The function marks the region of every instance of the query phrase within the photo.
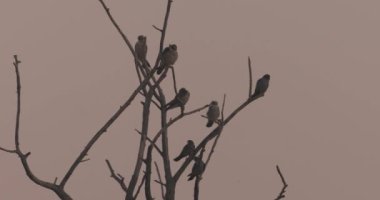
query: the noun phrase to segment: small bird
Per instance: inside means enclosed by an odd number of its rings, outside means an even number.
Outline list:
[[[144,65],[146,61],[147,51],[148,50],[146,42],[147,39],[146,36],[140,35],[139,34],[138,39],[135,45],[135,52],[138,59],[139,59]]]
[[[181,88],[178,93],[173,100],[166,104],[166,108],[167,110],[172,109],[177,107],[181,107],[182,112],[184,109],[185,104],[188,102],[190,95],[190,94],[185,88]]]
[[[251,96],[254,97],[255,97],[259,95],[264,95],[267,90],[269,86],[270,76],[269,74],[265,74],[264,76],[257,81],[255,91],[253,95]]]
[[[205,168],[205,164],[202,160],[202,159],[198,157],[194,157],[195,162],[193,166],[192,171],[188,176],[189,177],[188,180],[189,181],[194,179],[194,177],[198,177],[199,176],[204,172]]]
[[[170,44],[169,46],[164,49],[161,55],[160,62],[160,64],[157,70],[157,74],[159,74],[166,68],[174,65],[174,64],[178,58],[177,46],[174,44]]]
[[[211,127],[216,120],[217,120],[220,114],[220,110],[218,104],[218,102],[216,101],[212,101],[209,106],[209,108],[207,114],[208,122],[206,126],[209,127]]]
[[[194,153],[195,147],[195,145],[193,141],[192,140],[188,140],[186,145],[183,148],[179,156],[177,156],[174,160],[174,161],[178,161],[187,156],[192,155],[190,154]]]

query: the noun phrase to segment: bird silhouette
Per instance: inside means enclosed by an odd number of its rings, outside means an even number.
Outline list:
[[[190,181],[194,179],[194,177],[198,177],[199,176],[204,172],[205,168],[205,164],[202,160],[202,159],[198,157],[194,157],[195,162],[192,168],[192,172],[189,174],[188,175],[188,181]]]
[[[147,40],[146,36],[140,35],[139,34],[138,39],[135,45],[135,52],[138,59],[139,60],[140,60],[144,65],[146,61],[147,51],[148,50],[146,42]]]
[[[207,114],[208,121],[206,126],[209,127],[211,127],[213,124],[218,118],[220,114],[220,110],[218,104],[218,102],[216,101],[212,101],[209,106]]]
[[[253,95],[251,96],[254,97],[255,97],[259,95],[264,95],[267,90],[269,86],[270,76],[269,74],[265,74],[264,76],[257,81],[255,91]]]
[[[183,148],[181,152],[174,160],[174,161],[178,161],[185,157],[190,155],[194,152],[195,148],[195,145],[193,141],[192,140],[188,140],[186,145]]]
[[[177,46],[174,44],[170,44],[169,46],[164,49],[161,55],[160,62],[160,64],[157,70],[157,74],[159,74],[165,69],[168,67],[173,66],[176,61],[177,61],[178,57]]]
[[[184,109],[185,104],[188,102],[190,95],[190,94],[185,88],[181,88],[178,93],[173,100],[166,104],[166,108],[167,110],[172,109],[177,107],[181,107],[182,112]]]

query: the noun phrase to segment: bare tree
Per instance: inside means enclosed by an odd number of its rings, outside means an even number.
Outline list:
[[[248,57],[249,90],[247,98],[229,114],[225,115],[226,94],[224,97],[220,112],[216,103],[206,103],[198,108],[188,111],[184,108],[189,97],[185,90],[177,90],[176,80],[173,65],[176,59],[170,60],[175,54],[169,55],[168,59],[164,58],[171,47],[174,52],[176,47],[170,46],[164,49],[165,37],[172,4],[173,0],[167,0],[166,12],[162,28],[152,25],[161,35],[159,50],[153,66],[135,50],[127,36],[121,29],[112,15],[104,0],[99,0],[101,6],[129,49],[134,58],[136,73],[139,79],[139,84],[125,102],[94,135],[70,166],[59,183],[57,178],[52,182],[40,179],[31,170],[28,163],[28,157],[32,152],[23,153],[19,143],[20,132],[19,134],[21,106],[21,85],[19,67],[21,62],[15,54],[14,63],[17,81],[17,107],[15,133],[15,149],[8,149],[0,147],[2,151],[14,154],[18,156],[27,175],[31,181],[40,186],[55,192],[60,199],[65,200],[73,199],[65,189],[66,184],[80,164],[88,160],[86,156],[98,140],[129,106],[139,94],[144,97],[142,115],[141,130],[135,130],[140,136],[139,147],[133,173],[127,183],[123,176],[115,170],[109,160],[105,160],[112,178],[118,183],[125,194],[125,200],[136,200],[143,188],[147,200],[155,199],[152,194],[152,182],[161,189],[162,199],[169,200],[174,200],[177,182],[183,177],[184,172],[190,164],[194,163],[190,179],[195,178],[194,187],[194,199],[199,200],[200,183],[214,152],[224,128],[240,111],[259,98],[263,97],[269,85],[269,74],[258,80],[253,93],[253,86],[251,61]],[[172,169],[172,164],[169,154],[169,130],[172,125],[184,118],[206,109],[209,109],[208,116],[202,116],[208,118],[209,124],[217,123],[216,127],[209,132],[198,145],[190,144],[185,148],[178,159],[185,159],[177,171]],[[158,109],[161,117],[161,126],[152,139],[148,135],[148,129],[150,122],[150,111],[154,108]],[[177,97],[168,103],[161,83],[168,75],[172,75],[174,91]],[[285,198],[285,190],[288,186],[278,166],[277,171],[283,183],[283,188],[275,200]],[[181,113],[172,119],[168,119],[167,113],[173,106],[181,107]],[[152,180],[152,162],[159,180]],[[163,176],[157,163],[160,159],[163,164]],[[158,70],[163,72],[158,75],[155,75]],[[207,149],[209,149],[208,155],[204,155]],[[156,143],[161,138],[160,146]]]

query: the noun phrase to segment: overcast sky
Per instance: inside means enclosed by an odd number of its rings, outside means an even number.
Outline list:
[[[374,199],[378,196],[380,173],[379,141],[380,95],[379,91],[380,13],[380,2],[371,0],[192,0],[174,0],[165,46],[174,43],[178,45],[179,59],[175,65],[178,87],[185,87],[192,93],[186,109],[199,107],[213,100],[222,101],[223,94],[227,94],[226,113],[230,112],[246,99],[248,90],[247,57],[252,56],[254,80],[268,72],[271,76],[270,87],[265,97],[250,105],[225,128],[213,158],[201,183],[201,199],[274,199],[282,186],[275,169],[276,163],[280,166],[289,185],[286,199],[298,200],[343,199],[347,200]],[[56,176],[60,180],[85,144],[136,88],[138,82],[129,51],[114,28],[97,0],[69,0],[63,1],[41,0],[1,0],[0,5],[0,146],[12,148],[16,106],[16,83],[13,65],[13,54],[19,54],[22,83],[21,144],[22,150],[32,152],[29,161],[33,172],[41,178],[52,182]],[[110,159],[115,169],[129,179],[132,172],[139,138],[134,129],[140,129],[141,96],[114,124],[89,153],[90,161],[80,165],[67,185],[67,192],[76,200],[124,199],[122,190],[110,177],[104,159]],[[166,6],[166,0],[106,0],[112,13],[133,44],[139,34],[147,35],[149,48],[148,58],[153,62],[157,54],[159,34],[151,25],[161,26]],[[0,200],[36,199],[47,200],[57,199],[55,194],[32,183],[27,177],[17,156],[0,152]],[[205,127],[206,120],[200,116],[203,112],[181,121],[170,129],[170,154],[173,159],[188,139],[193,139],[197,144],[210,130]],[[176,198],[186,200],[192,199],[193,183],[182,179],[178,185]],[[153,136],[159,125],[158,112],[154,110],[149,134]],[[174,96],[169,77],[163,85],[168,100]],[[172,110],[170,116],[178,115],[178,110]],[[159,199],[159,190],[155,190],[155,197]],[[173,164],[175,170],[180,164]]]

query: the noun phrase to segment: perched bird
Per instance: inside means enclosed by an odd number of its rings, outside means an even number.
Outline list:
[[[169,102],[166,106],[166,108],[167,110],[172,109],[177,107],[181,107],[182,112],[184,109],[185,104],[188,102],[190,95],[190,94],[185,88],[181,88],[178,93],[173,100]]]
[[[212,101],[210,105],[209,104],[209,108],[207,114],[208,122],[206,126],[209,127],[211,127],[213,124],[218,118],[220,114],[219,105],[218,107],[218,102],[216,101]]]
[[[198,157],[194,157],[195,162],[193,166],[192,171],[188,176],[189,177],[188,180],[189,181],[194,179],[194,177],[200,176],[203,172],[205,168],[205,164],[202,160],[202,159]]]
[[[140,35],[139,34],[138,39],[135,45],[135,52],[138,59],[144,64],[146,60],[147,52],[146,36]]]
[[[164,69],[173,65],[175,65],[174,64],[178,58],[177,46],[174,44],[170,44],[169,46],[164,49],[161,55],[160,62],[160,64],[157,70],[157,74],[160,74]]]
[[[177,156],[174,160],[174,161],[178,161],[185,157],[190,155],[194,152],[195,148],[195,144],[194,143],[192,140],[188,140],[186,145],[183,148],[179,156]]]
[[[251,96],[254,97],[255,97],[259,95],[264,95],[267,90],[269,86],[270,75],[269,74],[265,74],[264,76],[257,81],[255,91],[253,95]]]

